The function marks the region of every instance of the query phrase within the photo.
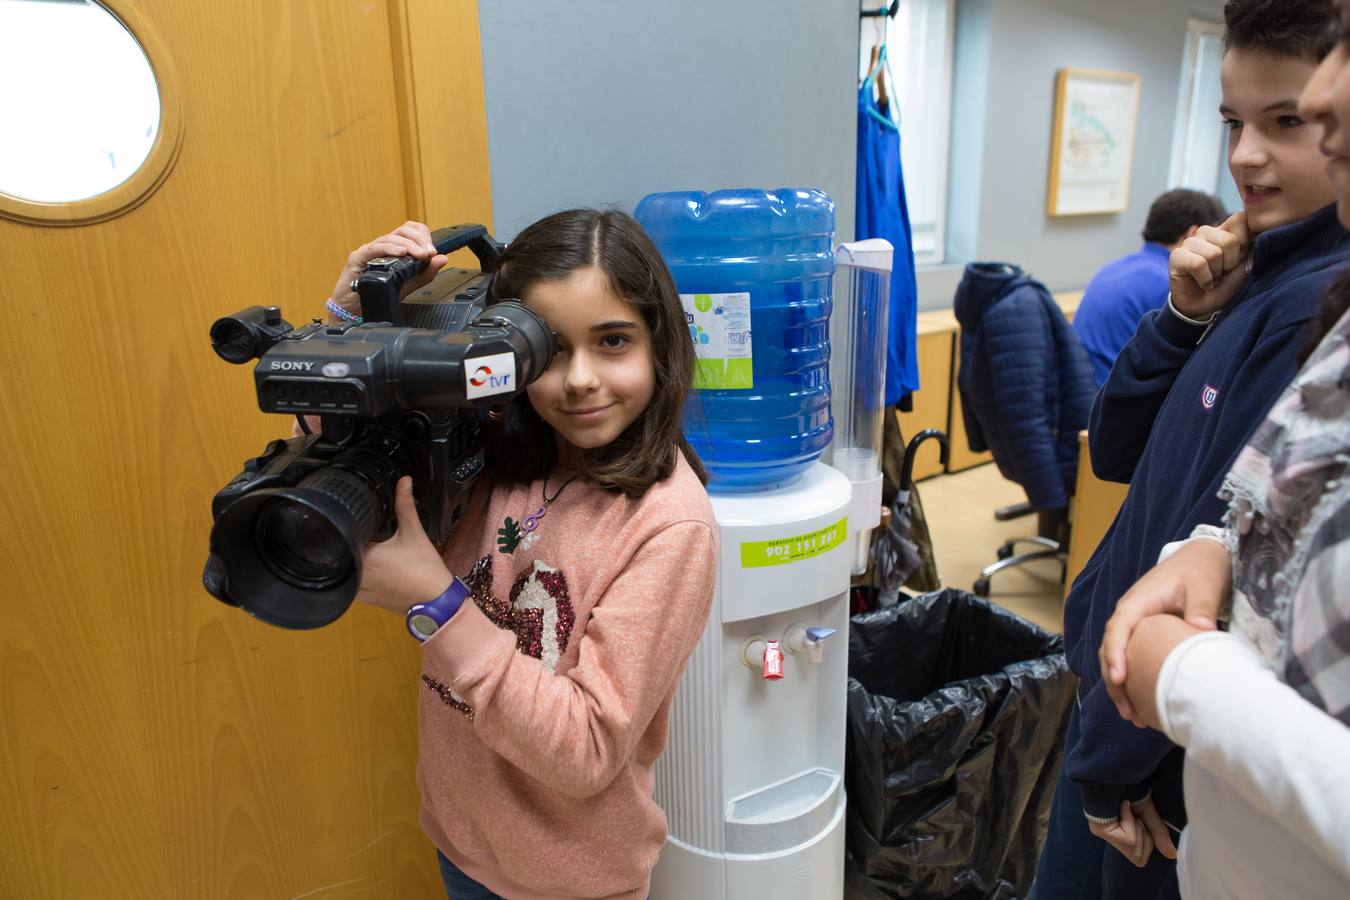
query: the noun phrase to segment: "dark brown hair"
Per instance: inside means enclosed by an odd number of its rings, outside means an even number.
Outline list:
[[[1169,246],[1176,243],[1192,226],[1219,225],[1227,217],[1222,203],[1212,195],[1198,191],[1180,188],[1167,191],[1154,200],[1149,210],[1142,236],[1145,241],[1160,243]]]
[[[1305,363],[1322,340],[1331,330],[1350,307],[1350,271],[1342,273],[1328,288],[1322,299],[1317,317],[1309,331],[1309,338],[1302,349],[1299,358],[1300,367]]]
[[[581,477],[636,499],[675,469],[677,447],[704,484],[708,477],[697,455],[682,435],[681,422],[696,363],[684,311],[671,276],[655,245],[632,217],[617,210],[574,209],[553,214],[527,227],[504,249],[493,271],[488,300],[519,299],[535,283],[564,279],[583,268],[596,267],[603,275],[611,292],[639,311],[650,333],[654,368],[654,392],[646,409],[609,446],[581,451]],[[495,428],[488,451],[489,468],[495,479],[507,483],[527,482],[545,476],[558,461],[553,429],[536,413],[524,391],[509,404],[502,422]]]
[[[1230,0],[1223,9],[1225,23],[1224,50],[1239,49],[1262,52],[1279,57],[1299,57],[1318,63],[1335,45],[1335,30],[1327,26],[1335,12],[1333,0]]]

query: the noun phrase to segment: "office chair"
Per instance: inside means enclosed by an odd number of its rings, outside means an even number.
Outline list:
[[[990,451],[1001,473],[1024,488],[1029,503],[997,511],[1000,521],[1037,511],[1039,531],[1035,536],[1013,538],[997,549],[998,560],[982,570],[972,590],[979,596],[988,596],[993,574],[1035,560],[1053,557],[1067,564],[1067,509],[1077,467],[1078,433],[1086,425],[1096,385],[1089,358],[1047,288],[1013,264],[993,262],[968,264],[954,299],[954,311],[960,325],[960,365],[957,382],[968,443],[973,452]],[[1016,545],[1026,543],[1036,545],[1030,552],[1016,554]]]
[[[983,568],[973,586],[973,593],[981,597],[988,597],[991,589],[990,578],[998,572],[1019,566],[1031,561],[1054,558],[1059,561],[1061,568],[1060,578],[1062,582],[1067,573],[1068,523],[1067,508],[1057,508],[1042,510],[1034,510],[1029,503],[1020,503],[995,510],[995,520],[1006,521],[1037,512],[1038,526],[1037,535],[1012,537],[997,549],[997,561]],[[1014,553],[1017,544],[1031,544],[1041,548],[1020,553]]]

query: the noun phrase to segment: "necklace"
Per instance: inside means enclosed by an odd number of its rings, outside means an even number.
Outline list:
[[[536,512],[525,517],[523,522],[518,523],[509,516],[505,518],[503,527],[497,530],[499,551],[505,554],[513,554],[518,547],[527,551],[540,537],[535,533],[541,520],[545,515],[548,508],[579,475],[578,472],[562,483],[550,498],[548,494],[548,476],[545,477],[542,490],[543,502]]]

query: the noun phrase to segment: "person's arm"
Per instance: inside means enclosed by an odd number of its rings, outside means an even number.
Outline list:
[[[1089,419],[1089,450],[1093,472],[1102,480],[1129,483],[1151,433],[1154,421],[1180,371],[1195,349],[1207,326],[1186,322],[1167,305],[1142,318],[1134,336],[1117,358],[1106,381],[1095,396]]]
[[[1142,319],[1133,339],[1127,344],[1095,398],[1089,422],[1089,449],[1094,473],[1104,480],[1129,483],[1152,430],[1152,425],[1177,376],[1219,311],[1231,301],[1246,281],[1245,266],[1250,242],[1245,213],[1237,213],[1218,227],[1203,226],[1169,256],[1169,298],[1164,307]]]
[[[1005,444],[1011,458],[1000,462],[1014,472],[1034,509],[1064,508],[1068,503],[1068,493],[1062,476],[1045,398],[1050,377],[1049,364],[1055,358],[1049,320],[1038,294],[1027,291],[1003,300],[986,314],[982,327],[993,378],[994,402]]]
[[[448,256],[437,253],[433,244],[429,227],[422,223],[409,220],[389,234],[378,237],[354,250],[345,263],[329,300],[352,316],[359,316],[361,312],[360,298],[352,288],[353,283],[371,260],[385,256],[409,256],[429,262],[427,267],[410,279],[404,290],[405,294],[415,291],[431,281],[448,260]],[[328,320],[334,324],[342,321],[332,310],[328,310]]]
[[[1274,819],[1350,881],[1350,803],[1345,786],[1350,785],[1350,729],[1279,681],[1264,659],[1239,637],[1223,632],[1197,632],[1173,616],[1154,616],[1141,623],[1130,640],[1127,686],[1132,701],[1141,714],[1187,750],[1187,764],[1201,766],[1240,795],[1247,803]]]
[[[643,544],[593,608],[581,639],[578,665],[560,676],[550,672],[536,659],[515,650],[516,635],[494,625],[474,604],[466,604],[423,646],[441,670],[451,674],[449,686],[475,709],[474,729],[487,745],[539,782],[570,797],[588,797],[600,792],[622,771],[657,710],[677,681],[705,626],[712,597],[716,559],[715,536],[705,522],[688,521],[671,524]]]
[[[1227,531],[1202,524],[1195,529],[1191,538],[1176,545],[1166,545],[1161,560],[1121,597],[1106,625],[1098,657],[1099,666],[1108,695],[1122,718],[1142,727],[1143,723],[1131,705],[1124,687],[1127,674],[1127,646],[1133,631],[1141,621],[1152,615],[1169,614],[1179,617],[1200,630],[1215,630],[1221,614],[1226,610],[1231,593],[1232,560]]]
[[[1084,815],[1091,821],[1109,822],[1118,818],[1121,801],[1137,801],[1148,793],[1145,784],[1173,748],[1172,742],[1158,731],[1139,729],[1119,717],[1115,706],[1107,693],[1105,682],[1101,680],[1084,696],[1079,707],[1080,739],[1065,761],[1067,775],[1082,788]]]

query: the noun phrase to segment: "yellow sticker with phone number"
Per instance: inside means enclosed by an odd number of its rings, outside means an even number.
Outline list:
[[[808,533],[791,537],[757,542],[746,542],[741,544],[741,568],[752,568],[779,565],[811,558],[834,549],[843,544],[847,534],[847,515],[836,523]]]

